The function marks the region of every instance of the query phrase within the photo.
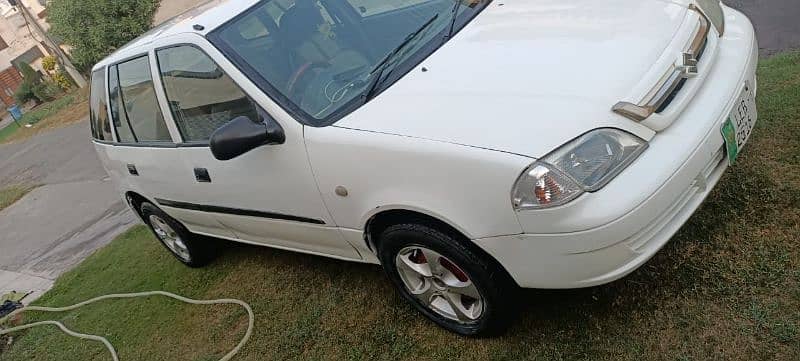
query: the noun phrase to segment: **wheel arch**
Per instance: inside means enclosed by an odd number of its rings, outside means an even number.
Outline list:
[[[364,226],[364,240],[368,248],[374,253],[378,254],[378,237],[385,229],[393,225],[405,223],[417,223],[425,225],[446,233],[452,236],[461,243],[495,264],[498,268],[504,272],[508,279],[516,284],[516,282],[505,267],[494,257],[472,241],[468,234],[444,219],[423,211],[415,209],[403,208],[385,208],[383,209],[378,209],[370,214]]]
[[[451,231],[468,240],[474,238],[471,234],[464,229],[440,214],[416,207],[400,206],[395,205],[393,206],[384,206],[375,208],[363,217],[362,226],[364,233],[365,240],[369,249],[376,251],[374,240],[381,231],[387,227],[400,222],[411,220],[427,220],[435,224],[444,230]]]
[[[146,202],[150,203],[158,207],[157,203],[138,193],[134,191],[126,191],[125,194],[125,199],[129,206],[139,218],[141,220],[144,222],[141,212],[141,205]]]

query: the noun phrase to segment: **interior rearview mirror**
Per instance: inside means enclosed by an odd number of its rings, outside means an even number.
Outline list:
[[[239,116],[215,131],[212,135],[210,141],[210,147],[213,154],[216,159],[223,161],[234,159],[263,145],[282,144],[285,142],[285,135],[283,130],[278,123],[271,120],[263,122],[254,122],[249,117],[243,116]]]

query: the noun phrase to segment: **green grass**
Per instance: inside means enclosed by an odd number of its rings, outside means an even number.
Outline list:
[[[12,123],[1,129],[0,130],[0,143],[1,143],[8,138],[17,132],[21,127],[16,123]]]
[[[29,187],[20,185],[15,185],[0,189],[0,210],[7,208],[28,193],[33,188]]]
[[[200,298],[236,297],[251,302],[257,317],[255,334],[237,360],[366,360],[581,360],[800,360],[800,119],[800,52],[761,62],[759,100],[761,119],[737,166],[730,169],[703,207],[661,253],[634,274],[610,285],[581,290],[525,292],[525,308],[506,335],[489,339],[461,338],[445,332],[423,319],[399,298],[377,267],[236,244],[205,270],[187,269],[171,258],[142,226],[134,228],[57,281],[55,288],[37,302],[43,305],[66,305],[106,293],[162,289]],[[214,360],[231,348],[243,333],[246,318],[236,307],[187,306],[163,299],[110,302],[55,316],[79,331],[106,335],[118,348],[123,360]],[[22,335],[1,360],[107,360],[102,346],[67,338],[52,329],[37,329]],[[29,321],[45,316],[31,314]]]
[[[80,96],[75,94],[68,94],[51,102],[45,103],[26,113],[24,113],[22,118],[18,121],[19,125],[14,123],[0,130],[0,143],[2,143],[13,135],[23,127],[19,126],[27,124],[35,125],[41,120],[56,114],[60,111],[79,101]]]

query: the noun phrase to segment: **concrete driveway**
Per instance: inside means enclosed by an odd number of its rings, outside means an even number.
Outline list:
[[[22,143],[0,146],[0,186],[18,183],[40,186],[14,205],[0,212],[0,295],[6,291],[34,292],[32,299],[51,287],[54,279],[81,261],[92,252],[107,243],[134,223],[135,219],[122,200],[101,166],[88,136],[89,125],[85,121],[75,125],[45,133]]]

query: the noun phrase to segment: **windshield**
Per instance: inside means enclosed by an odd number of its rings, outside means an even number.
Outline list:
[[[391,84],[435,50],[477,14],[491,0],[265,0],[210,34],[209,39],[268,94],[306,124],[317,126],[330,124],[362,105]]]

